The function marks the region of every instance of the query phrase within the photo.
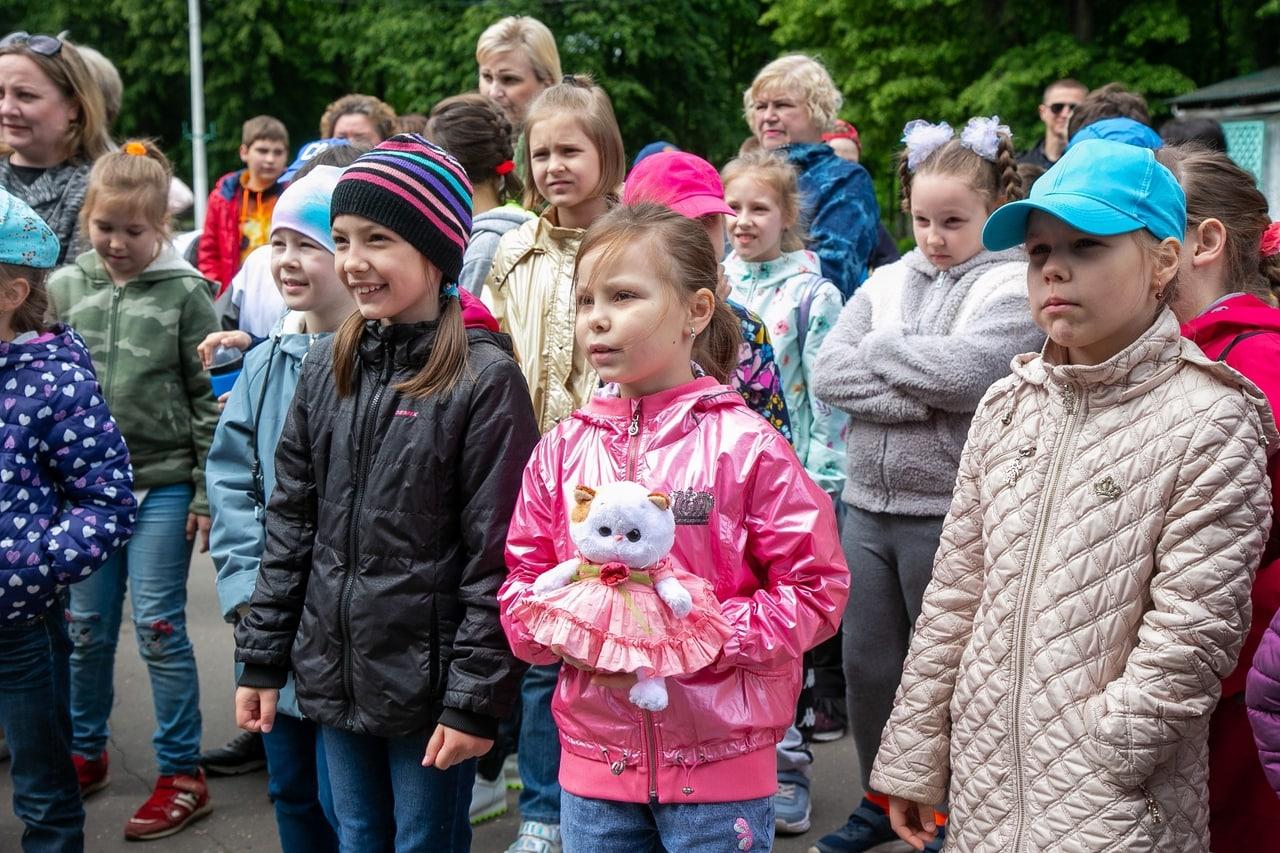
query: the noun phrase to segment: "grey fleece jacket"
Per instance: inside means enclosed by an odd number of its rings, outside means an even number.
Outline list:
[[[939,517],[948,511],[960,458],[972,415],[988,386],[1008,373],[1013,356],[1042,348],[1044,336],[1032,321],[1027,299],[1026,256],[1019,248],[998,252],[983,251],[964,263],[941,272],[917,248],[892,265],[878,269],[848,302],[822,348],[811,384],[818,398],[850,414],[847,442],[847,475],[842,500],[865,511]]]
[[[507,204],[475,216],[472,225],[472,232],[465,251],[462,271],[459,277],[459,285],[479,298],[502,235],[534,217],[532,213],[513,204]]]

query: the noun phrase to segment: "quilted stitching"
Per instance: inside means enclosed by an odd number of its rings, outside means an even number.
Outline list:
[[[1262,396],[1182,341],[1168,312],[1138,341],[1109,362],[1093,367],[1055,365],[1039,356],[1018,358],[1013,375],[992,387],[975,417],[928,590],[872,777],[874,790],[935,804],[950,795],[949,851],[1202,851],[1208,847],[1205,745],[1209,715],[1218,699],[1219,679],[1231,671],[1248,626],[1250,586],[1271,522],[1264,450],[1276,436]],[[1042,511],[1046,525],[1039,567],[1031,571],[1032,542]],[[1055,488],[1046,489],[1056,453],[1064,459]],[[1025,626],[1025,655],[1015,661],[1019,623]]]

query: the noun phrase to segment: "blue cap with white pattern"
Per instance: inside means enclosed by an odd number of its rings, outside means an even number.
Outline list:
[[[51,229],[25,202],[0,187],[0,263],[47,269],[56,266],[60,248],[59,241]]]

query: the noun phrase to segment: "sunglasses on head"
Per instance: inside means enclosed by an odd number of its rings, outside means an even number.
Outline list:
[[[1054,116],[1060,115],[1065,109],[1070,114],[1075,110],[1078,105],[1077,103],[1056,102],[1048,105],[1048,106]]]
[[[63,43],[61,39],[54,36],[38,34],[33,35],[23,31],[17,31],[9,34],[0,39],[0,49],[24,45],[33,52],[43,56],[50,57],[57,55],[62,49]]]

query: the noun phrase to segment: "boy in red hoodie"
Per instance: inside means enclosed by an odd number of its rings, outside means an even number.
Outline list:
[[[226,174],[218,180],[209,196],[205,222],[198,247],[197,266],[206,277],[219,283],[218,296],[227,288],[245,257],[256,248],[267,243],[273,209],[283,187],[278,180],[285,169],[288,155],[288,133],[282,122],[271,116],[261,115],[244,122],[239,154],[246,167]]]

